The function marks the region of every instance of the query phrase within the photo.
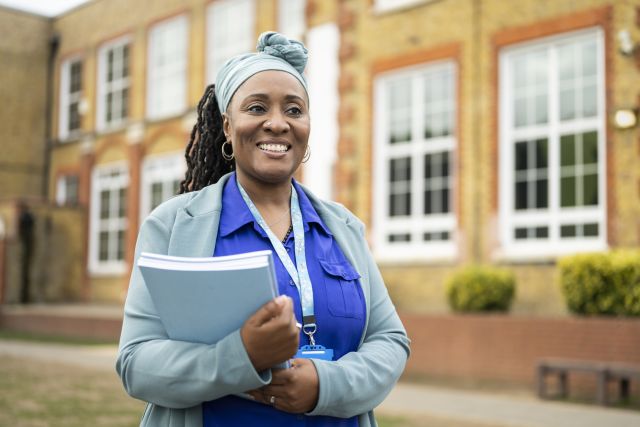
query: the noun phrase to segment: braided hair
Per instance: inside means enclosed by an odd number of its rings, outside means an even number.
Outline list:
[[[225,174],[235,169],[235,162],[225,160],[222,156],[222,146],[226,140],[223,129],[223,120],[218,105],[215,93],[215,84],[210,84],[206,89],[197,107],[197,121],[192,130],[185,154],[187,169],[184,180],[180,184],[179,194],[199,190],[208,185],[215,183]]]

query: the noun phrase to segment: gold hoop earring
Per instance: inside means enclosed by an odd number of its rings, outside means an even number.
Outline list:
[[[228,142],[230,141],[226,141],[222,144],[221,148],[222,156],[225,160],[231,162],[234,158],[233,148],[231,154],[227,154],[225,151],[225,146],[227,145],[231,146],[232,145]]]
[[[303,155],[302,163],[307,163],[310,158],[311,153],[309,144],[307,145],[304,156]]]

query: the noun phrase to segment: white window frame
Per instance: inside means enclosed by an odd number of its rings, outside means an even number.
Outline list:
[[[161,22],[154,25],[149,31],[147,59],[148,63],[147,71],[147,119],[157,120],[181,114],[187,109],[187,69],[188,37],[189,21],[187,15],[183,14]],[[170,47],[161,43],[169,39]],[[165,57],[169,55],[174,55],[170,58]]]
[[[142,165],[141,184],[140,192],[141,196],[140,215],[141,224],[152,210],[151,186],[155,183],[163,183],[163,201],[168,199],[171,192],[168,186],[174,181],[184,179],[185,173],[187,168],[183,153],[174,153],[150,156],[145,158]]]
[[[129,186],[129,170],[126,162],[116,162],[96,167],[92,173],[89,246],[89,271],[95,276],[126,274],[127,228],[128,221],[126,211],[124,217],[110,217],[106,219],[100,219],[101,210],[100,199],[102,190],[118,190]],[[104,230],[112,232],[124,231],[124,257],[121,261],[115,257],[111,257],[107,260],[99,260],[100,232]],[[118,252],[112,243],[108,250],[111,255]],[[111,214],[115,211],[114,207],[110,206]]]
[[[424,4],[436,1],[437,0],[374,0],[373,9],[374,13],[381,14],[395,11],[410,8],[422,4]]]
[[[499,220],[500,246],[494,258],[511,260],[552,259],[558,256],[581,252],[607,250],[606,187],[606,123],[604,35],[599,27],[549,37],[508,47],[499,52],[500,79],[499,83],[500,95],[499,182]],[[575,119],[563,123],[559,119],[559,104],[557,46],[572,41],[576,42],[595,37],[598,53],[597,62],[598,86],[597,101],[598,113],[595,117]],[[581,133],[596,130],[598,141],[598,206],[560,207],[559,187],[560,159],[559,153],[560,135]],[[513,127],[512,89],[512,77],[509,61],[513,56],[540,49],[547,49],[549,85],[548,95],[548,125],[531,125],[518,130]],[[514,153],[515,141],[532,140],[545,137],[548,142],[548,207],[517,212],[514,206]],[[598,237],[581,237],[569,239],[560,237],[560,225],[566,223],[598,223]],[[548,238],[515,240],[514,231],[517,226],[529,227],[539,225],[549,227]]]
[[[71,73],[72,65],[79,62],[81,65],[81,80],[84,80],[85,74],[83,58],[79,55],[66,59],[61,66],[61,71],[59,109],[59,139],[63,142],[78,135],[81,131],[82,123],[79,129],[69,130],[69,109],[72,103],[78,103],[79,115],[82,116],[81,111],[80,113],[83,91],[82,83],[79,91],[71,93]]]
[[[208,83],[214,83],[218,70],[226,60],[236,55],[255,51],[256,8],[255,0],[216,0],[208,6],[206,16],[206,74]],[[246,30],[246,34],[235,38],[229,26],[236,30]],[[219,31],[216,27],[216,22],[222,22],[223,26]],[[239,15],[238,19],[232,17],[234,13]]]
[[[306,30],[306,10],[307,0],[278,0],[278,28],[279,32],[287,36],[288,38],[302,41]]]
[[[120,91],[124,89],[129,89],[129,97],[127,102],[130,102],[131,96],[132,37],[126,35],[104,44],[100,48],[98,52],[98,73],[97,96],[96,118],[97,128],[99,132],[107,132],[121,129],[127,124],[130,113],[129,110],[127,117],[117,118],[107,122],[105,116],[107,96],[111,91]],[[125,45],[129,45],[129,73],[127,77],[107,83],[107,52]]]
[[[445,262],[454,260],[458,254],[457,243],[457,207],[456,198],[458,182],[456,163],[457,163],[457,78],[458,71],[454,61],[448,60],[428,63],[380,74],[374,81],[374,164],[373,196],[374,224],[373,228],[374,252],[378,260],[397,263],[426,262]],[[427,139],[423,138],[425,119],[424,94],[424,75],[438,72],[451,72],[452,135],[435,137]],[[412,90],[412,107],[414,107],[411,123],[412,138],[411,142],[390,145],[387,139],[389,131],[387,86],[392,80],[410,78],[415,85]],[[445,213],[427,215],[423,214],[424,204],[424,156],[430,153],[439,153],[444,151],[449,151],[449,212]],[[389,160],[407,155],[412,158],[411,194],[412,193],[410,217],[389,218]],[[445,231],[449,232],[449,240],[424,241],[423,233]],[[388,235],[393,233],[407,233],[411,235],[411,242],[388,242]]]

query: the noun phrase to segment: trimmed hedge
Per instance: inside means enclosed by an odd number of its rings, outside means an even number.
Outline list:
[[[607,253],[582,254],[562,258],[558,264],[560,272],[560,284],[568,309],[575,314],[588,315],[640,316],[640,251],[627,251],[621,250]]]
[[[449,304],[452,310],[459,312],[489,312],[493,311],[504,312],[508,311],[514,298],[515,292],[515,277],[509,270],[486,266],[469,266],[455,273],[447,282],[447,295]]]

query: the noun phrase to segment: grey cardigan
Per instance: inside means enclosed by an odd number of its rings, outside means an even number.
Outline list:
[[[138,268],[133,266],[125,309],[116,369],[128,394],[148,403],[140,426],[167,427],[202,427],[202,402],[261,387],[271,381],[271,372],[256,373],[243,346],[239,331],[232,333],[214,345],[209,345],[170,340],[159,319]],[[373,410],[389,393],[403,371],[409,352],[409,339],[390,299],[378,269],[368,249],[361,221],[339,204],[320,200],[304,188],[315,209],[332,233],[346,256],[361,276],[361,283],[366,302],[366,323],[358,350],[347,354],[337,361],[313,360],[319,377],[319,396],[317,406],[308,414],[347,417],[359,415],[359,427],[376,427]],[[214,251],[221,210],[222,189],[229,176],[225,175],[218,183],[197,191],[174,197],[154,210],[141,226],[136,247],[135,261],[142,251],[181,256],[210,257]]]

